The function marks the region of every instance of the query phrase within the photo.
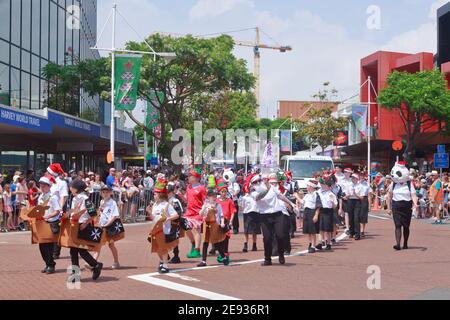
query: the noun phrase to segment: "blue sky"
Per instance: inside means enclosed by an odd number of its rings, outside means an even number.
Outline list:
[[[310,100],[312,95],[320,89],[323,82],[328,80],[339,91],[338,100],[343,100],[358,91],[359,83],[359,62],[361,58],[378,50],[386,50],[415,53],[423,51],[436,53],[436,9],[449,1],[440,0],[278,0],[115,0],[121,12],[138,32],[138,36],[119,17],[117,36],[118,46],[122,46],[126,40],[141,40],[140,36],[146,36],[156,31],[179,33],[206,34],[259,26],[280,44],[293,46],[294,51],[284,54],[270,50],[263,50],[261,56],[261,115],[272,117],[276,112],[278,100]],[[368,7],[375,5],[380,11],[380,30],[369,30],[366,23],[369,17],[366,11]],[[103,26],[114,0],[98,0],[98,32]],[[253,58],[252,49],[237,47],[234,53],[240,58],[247,59],[249,70],[253,71]],[[110,46],[111,33],[109,25],[99,42],[99,46]],[[254,39],[254,33],[250,31],[233,34],[236,39],[249,41]],[[262,36],[264,42],[273,43],[269,38]]]

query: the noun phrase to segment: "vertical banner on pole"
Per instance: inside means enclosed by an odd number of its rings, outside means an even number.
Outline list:
[[[368,133],[367,130],[367,114],[368,110],[367,106],[361,105],[356,105],[352,107],[352,118],[355,123],[356,128],[360,134],[362,138],[366,138]]]
[[[280,132],[280,139],[281,137],[280,144],[280,151],[283,152],[291,152],[291,139],[292,131],[288,130],[283,130],[281,131]]]
[[[127,55],[117,54],[115,58],[115,82],[114,86],[115,92],[115,110],[124,110],[131,111],[135,108],[137,100],[137,92],[139,81],[139,77],[142,59],[142,55],[126,54]]]

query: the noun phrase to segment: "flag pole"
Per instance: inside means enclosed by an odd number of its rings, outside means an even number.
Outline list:
[[[147,171],[147,163],[148,145],[148,139],[147,132],[148,131],[144,130],[144,170]],[[147,100],[145,107],[144,113],[145,117],[145,125],[147,129],[148,121],[147,122],[148,115],[148,102]]]
[[[115,92],[114,88],[115,84],[115,43],[116,21],[116,12],[117,6],[114,2],[113,6],[113,10],[112,33],[112,45],[111,56],[112,60],[111,85],[111,111],[110,134],[110,148],[113,164],[115,160],[115,118],[114,120],[115,113]]]
[[[368,180],[370,186],[371,180],[371,89],[371,78],[369,75],[368,80],[368,129],[368,136],[367,134],[368,142]]]

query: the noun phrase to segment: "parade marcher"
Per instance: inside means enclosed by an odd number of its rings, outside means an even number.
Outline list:
[[[238,199],[241,189],[240,185],[236,182],[236,176],[234,172],[230,169],[226,169],[223,174],[223,178],[228,184],[228,192],[234,204],[236,213],[233,217],[233,220],[231,221],[234,235],[239,233],[239,219],[238,215],[239,209]]]
[[[251,194],[256,201],[261,220],[261,228],[263,233],[264,251],[264,261],[261,266],[267,266],[272,265],[271,256],[272,258],[272,244],[274,236],[275,236],[277,243],[279,260],[280,264],[285,264],[285,259],[284,255],[285,249],[286,227],[284,215],[281,211],[276,209],[280,207],[277,191],[275,187],[271,186],[268,179],[264,179],[264,182],[255,181],[252,185],[254,186],[254,190]]]
[[[191,229],[187,233],[188,237],[192,244],[191,251],[187,254],[187,258],[200,258],[201,256],[200,250],[201,234],[201,228],[203,220],[202,216],[200,215],[200,211],[206,198],[206,188],[200,184],[201,174],[201,170],[197,169],[191,169],[189,177],[189,184],[186,189],[187,209],[184,217],[187,221]]]
[[[168,252],[178,245],[179,241],[179,233],[172,226],[172,222],[178,219],[179,216],[173,207],[168,201],[167,182],[165,179],[158,178],[155,184],[154,189],[155,204],[147,206],[147,212],[150,213],[150,220],[154,222],[148,238],[151,243],[151,251],[157,253],[160,260],[158,271],[163,274],[170,272],[168,265]],[[162,226],[158,224],[162,222]]]
[[[120,213],[116,202],[112,197],[113,191],[111,187],[104,185],[101,190],[101,195],[102,199],[99,207],[100,215],[98,219],[98,223],[100,227],[104,229],[104,238],[110,249],[113,256],[114,262],[111,269],[119,269],[120,267],[118,251],[114,243],[123,238],[122,232],[123,226],[120,220]],[[109,235],[107,229],[112,227],[116,229],[114,233],[118,235],[122,234],[121,236],[117,238]],[[98,260],[100,254],[100,250],[93,255],[94,259]]]
[[[344,192],[343,194],[342,188],[337,182],[338,180],[335,173],[330,178],[332,179],[333,183],[331,187],[331,191],[335,194],[338,200],[338,206],[336,207],[334,211],[333,220],[334,228],[331,241],[332,244],[336,244],[336,238],[339,226],[341,221],[340,218],[344,218],[343,202],[343,198]]]
[[[319,228],[325,242],[325,250],[331,250],[331,237],[333,230],[333,219],[334,209],[337,207],[338,203],[336,195],[331,191],[331,187],[334,183],[331,177],[321,177],[320,182],[321,189],[317,192],[321,203],[318,203],[319,211]],[[317,248],[322,250],[322,246],[320,243]]]
[[[51,186],[57,182],[51,177],[44,177],[39,180],[40,188],[42,192],[38,199],[38,205],[42,205],[46,202],[49,208],[45,211],[44,217],[43,217],[46,222],[50,224],[57,228],[57,226],[61,217],[62,209],[58,200],[59,200],[57,196],[51,192]],[[51,274],[55,272],[55,266],[56,264],[53,258],[53,252],[54,246],[56,241],[52,242],[39,243],[39,247],[41,255],[43,259],[47,266],[42,270],[42,273]],[[60,233],[55,230],[54,234]],[[53,228],[49,228],[53,230]]]
[[[341,186],[343,193],[343,197],[342,206],[344,211],[345,217],[346,234],[351,236],[349,214],[348,214],[350,203],[349,196],[351,192],[351,188],[352,184],[351,175],[353,174],[353,170],[349,168],[345,168],[347,169],[344,169],[344,178],[340,179],[339,181],[339,185]]]
[[[344,173],[342,171],[342,166],[340,165],[336,165],[335,167],[335,171],[334,175],[336,179],[336,184],[338,184],[338,186],[345,177]]]
[[[68,187],[67,183],[63,177],[65,173],[60,164],[58,163],[53,163],[48,166],[47,170],[47,174],[48,174],[55,178],[56,184],[52,185],[51,189],[52,195],[55,195],[57,197],[61,207],[64,212],[65,205],[68,198]],[[55,242],[53,253],[53,259],[59,259],[61,250],[61,247]]]
[[[408,249],[408,243],[410,232],[410,226],[412,215],[412,209],[417,207],[417,199],[415,190],[411,186],[409,172],[404,162],[397,162],[391,171],[391,175],[393,183],[389,186],[387,204],[388,202],[388,213],[393,215],[393,218],[395,226],[395,232],[396,244],[393,248],[396,250],[401,250],[402,227],[403,229],[403,249]]]
[[[85,230],[90,225],[92,225],[92,218],[96,215],[96,211],[93,207],[86,192],[87,187],[84,181],[80,179],[75,179],[70,186],[70,190],[74,197],[71,204],[71,209],[76,209],[71,214],[72,216],[78,211],[86,209],[86,212],[81,215],[78,219],[78,229],[81,231]],[[103,267],[103,264],[94,259],[87,249],[76,247],[70,247],[70,253],[72,265],[79,268],[79,255],[88,263],[92,271],[92,279],[95,280],[99,278]]]
[[[349,197],[347,210],[349,219],[349,227],[350,235],[349,233],[350,238],[354,238],[356,240],[360,240],[360,228],[359,215],[360,203],[361,203],[360,199],[356,193],[356,189],[358,185],[359,181],[359,176],[354,173],[351,175],[351,183],[348,187],[347,185],[348,199]]]
[[[304,209],[303,224],[303,234],[308,235],[309,240],[308,253],[314,253],[316,249],[316,245],[317,237],[320,231],[319,224],[319,213],[320,209],[318,205],[318,197],[317,190],[319,186],[318,181],[314,180],[307,181],[307,192],[301,200],[301,203]]]
[[[207,198],[200,212],[200,214],[204,217],[203,230],[203,236],[202,259],[201,263],[196,266],[203,267],[207,266],[207,256],[209,243],[213,244],[219,252],[221,258],[221,263],[228,265],[230,261],[229,256],[225,250],[226,244],[226,234],[223,228],[230,222],[227,222],[223,214],[222,205],[217,202],[217,194],[214,189],[209,189],[207,193]]]
[[[183,215],[184,209],[183,211],[183,206],[181,202],[177,197],[176,195],[178,187],[177,187],[175,183],[169,183],[167,188],[168,192],[168,200],[169,202],[173,207],[179,216],[178,222],[178,226],[181,227],[180,225],[180,221]],[[173,250],[173,252],[174,256],[170,259],[169,263],[173,264],[177,264],[181,263],[181,261],[179,257],[179,246],[177,245]],[[180,232],[182,232],[183,233],[184,232],[180,230]],[[180,237],[182,237],[181,234]]]
[[[234,218],[237,214],[235,205],[233,200],[228,197],[228,187],[224,179],[218,181],[217,188],[219,195],[216,201],[221,206],[222,210],[223,217],[225,220],[225,224],[232,226],[232,222]],[[224,242],[223,250],[226,256],[219,255],[217,259],[218,263],[222,263],[225,257],[230,261],[229,254],[229,241],[231,237],[231,231],[227,231],[226,236]]]
[[[252,235],[252,251],[257,251],[257,235],[261,234],[260,218],[256,202],[254,198],[249,194],[254,190],[253,185],[255,181],[259,182],[261,177],[257,174],[250,174],[247,178],[243,188],[244,194],[242,198],[243,211],[244,221],[244,229],[245,241],[244,245],[243,252],[248,252],[248,247],[249,235]]]
[[[355,192],[359,199],[358,217],[359,222],[360,226],[360,235],[363,239],[365,236],[365,232],[366,226],[368,222],[369,206],[369,198],[370,186],[367,180],[367,176],[363,173],[361,173],[359,183],[357,184]]]

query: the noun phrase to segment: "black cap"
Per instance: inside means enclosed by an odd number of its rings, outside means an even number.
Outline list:
[[[106,185],[104,185],[101,189],[101,191],[113,191],[113,190],[110,186]]]
[[[170,193],[174,192],[176,188],[176,185],[174,184],[168,184],[167,188],[167,192]]]
[[[208,189],[207,194],[208,197],[213,196],[217,196],[217,192],[213,189]]]

